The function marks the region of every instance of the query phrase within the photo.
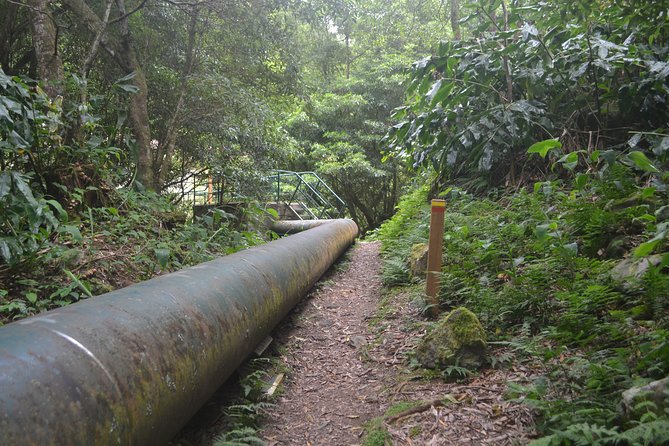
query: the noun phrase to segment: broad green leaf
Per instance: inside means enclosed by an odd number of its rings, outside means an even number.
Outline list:
[[[644,188],[641,192],[641,198],[646,199],[651,198],[654,196],[656,191],[656,187],[646,187],[648,188]]]
[[[32,304],[34,305],[36,302],[38,297],[36,293],[32,292],[27,292],[25,295],[26,300]]]
[[[643,243],[636,248],[635,248],[633,253],[635,257],[644,257],[650,255],[655,248],[661,240],[657,239],[654,239],[647,242]]]
[[[0,102],[0,119],[4,118],[5,119],[9,121],[11,123],[12,121],[9,115],[9,111],[8,110],[2,102]]]
[[[648,214],[644,214],[634,219],[635,221],[638,220],[644,221],[648,222],[653,223],[657,221],[657,219],[654,215]]]
[[[562,247],[565,251],[566,252],[570,253],[570,255],[574,256],[578,255],[578,244],[575,242],[571,242],[573,243],[564,244]]]
[[[434,99],[442,84],[442,80],[440,79],[433,84],[431,88],[426,95],[426,98],[428,102],[433,103]]]
[[[662,155],[668,151],[669,151],[669,137],[663,137],[659,142],[654,145],[653,150],[654,153],[659,156]]]
[[[559,161],[565,168],[569,170],[573,170],[578,164],[578,152],[572,152],[562,157]]]
[[[141,90],[136,86],[131,84],[117,84],[116,86],[120,89],[126,92],[133,94],[137,93]]]
[[[537,225],[535,228],[535,235],[539,241],[543,242],[549,238],[549,226],[545,224],[541,224],[543,225]]]
[[[0,254],[4,258],[5,262],[9,264],[11,263],[13,259],[11,251],[10,246],[7,240],[1,239],[0,240]]]
[[[11,191],[11,184],[12,186],[11,177],[11,173],[8,171],[0,172],[0,199],[1,199],[8,195]]]
[[[86,143],[89,147],[94,149],[100,147],[103,143],[103,139],[96,135],[92,135]]]
[[[60,219],[63,221],[67,221],[68,216],[66,211],[63,208],[58,201],[54,200],[46,200],[47,205],[48,204],[55,209],[58,214]]]
[[[4,106],[10,111],[17,114],[21,114],[21,113],[23,109],[20,103],[13,100],[7,97],[3,96],[4,97],[0,97],[0,103],[4,103]]]
[[[431,101],[431,105],[433,106],[437,104],[442,102],[450,93],[454,87],[454,83],[443,83],[442,84],[440,80],[441,86],[433,97]]]
[[[163,269],[167,267],[168,262],[170,255],[170,250],[166,248],[155,248],[154,251],[155,254],[159,264]]]
[[[81,233],[78,227],[71,225],[63,225],[58,228],[58,232],[64,232],[70,234],[75,241],[79,242],[83,240],[82,234]]]
[[[0,86],[3,86],[1,87],[6,88],[9,84],[11,81],[11,77],[5,74],[3,70],[0,67]]]
[[[661,172],[651,162],[646,156],[643,152],[637,151],[632,151],[627,156],[638,168],[647,172],[656,173]]]
[[[590,177],[586,174],[578,174],[575,179],[575,184],[578,189],[582,189],[587,185],[589,178]]]
[[[18,190],[30,204],[33,208],[37,208],[39,205],[35,199],[33,195],[32,191],[29,185],[25,182],[20,174],[16,172],[12,172],[12,176],[16,187]]]
[[[527,153],[538,153],[544,159],[550,150],[558,148],[562,148],[562,143],[557,139],[550,139],[538,142],[529,147]]]
[[[604,159],[608,165],[614,165],[617,161],[619,153],[618,151],[614,150],[606,150],[604,151],[600,151],[599,153],[600,157]]]
[[[267,208],[266,211],[269,214],[274,218],[277,219],[279,219],[279,215],[276,209],[271,208]]]
[[[21,150],[29,147],[30,145],[20,134],[13,130],[9,134],[9,140],[16,151],[22,154]]]

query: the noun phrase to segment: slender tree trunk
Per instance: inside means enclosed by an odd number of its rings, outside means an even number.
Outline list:
[[[137,172],[136,179],[145,187],[152,190],[156,190],[157,182],[153,175],[152,164],[152,153],[150,124],[148,112],[148,88],[145,76],[139,64],[133,51],[125,55],[128,60],[128,73],[135,72],[137,76],[132,80],[139,90],[137,93],[132,95],[129,106],[129,122],[135,136],[137,147]]]
[[[509,103],[513,101],[513,81],[511,75],[508,56],[503,56],[503,62],[506,80],[507,86],[507,99]],[[502,0],[501,4],[503,9],[504,21],[504,32],[507,33],[509,25],[508,16],[508,12],[506,4],[504,0]],[[504,37],[504,48],[508,48],[508,39]]]
[[[459,22],[459,9],[458,0],[450,0],[450,17],[451,27],[453,32],[454,40],[461,40],[461,32]]]
[[[157,181],[156,190],[160,190],[164,183],[172,161],[172,158],[176,148],[178,124],[183,115],[183,113],[188,86],[188,79],[192,73],[195,62],[195,45],[199,15],[199,9],[195,9],[192,14],[188,30],[188,40],[186,52],[186,59],[180,82],[180,89],[178,101],[173,115],[167,128],[167,132],[164,139],[158,148],[154,165],[154,175]]]
[[[148,111],[148,87],[144,73],[135,52],[128,22],[128,18],[124,0],[115,0],[119,11],[123,18],[120,22],[121,33],[118,51],[118,58],[126,74],[135,73],[133,81],[139,91],[131,96],[129,107],[129,122],[135,136],[137,147],[137,171],[136,180],[150,190],[159,190],[152,166],[152,155],[150,121]]]
[[[348,31],[345,36],[346,48],[346,80],[350,79],[351,59],[350,38]]]
[[[33,44],[37,65],[37,71],[39,78],[43,81],[45,92],[52,98],[62,95],[64,75],[62,62],[58,52],[57,42],[58,30],[49,12],[49,0],[28,0],[28,4],[31,12],[31,23]]]
[[[102,39],[106,31],[113,2],[113,0],[107,0],[101,26],[95,37],[88,54],[80,70],[80,74],[82,82],[81,91],[81,102],[85,104],[88,100],[87,78],[92,64],[97,53]]]
[[[155,185],[152,168],[151,143],[151,136],[148,112],[148,88],[145,76],[132,44],[132,39],[128,23],[128,16],[123,0],[116,0],[116,4],[121,17],[109,23],[119,23],[121,29],[120,38],[112,39],[104,32],[105,24],[89,6],[83,0],[61,0],[79,19],[80,23],[88,29],[95,37],[99,36],[99,46],[121,67],[125,74],[136,73],[133,82],[139,90],[136,94],[131,95],[129,106],[129,122],[134,134],[137,148],[137,172],[136,179],[146,187],[152,189]]]
[[[9,3],[5,2],[2,7],[5,8],[5,17],[4,22],[0,27],[0,68],[7,72],[11,71],[10,63],[12,51],[12,45],[14,41],[14,30],[18,9],[18,5],[14,3]]]

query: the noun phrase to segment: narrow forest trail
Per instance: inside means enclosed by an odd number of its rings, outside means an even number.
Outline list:
[[[526,443],[531,432],[532,417],[528,407],[503,400],[507,382],[526,383],[536,371],[520,366],[484,371],[462,384],[447,383],[440,379],[426,380],[409,370],[407,355],[424,332],[426,324],[420,315],[420,310],[405,293],[396,293],[383,299],[380,272],[379,244],[359,242],[349,252],[349,262],[319,284],[298,307],[276,333],[281,358],[288,370],[283,390],[261,426],[261,433],[268,446],[289,445],[357,445],[363,442],[366,424],[376,418],[376,424],[387,433],[385,439],[399,445],[518,444]],[[383,445],[383,435],[374,444]]]

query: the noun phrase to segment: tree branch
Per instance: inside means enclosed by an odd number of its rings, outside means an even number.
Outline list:
[[[142,2],[135,8],[131,11],[121,15],[121,16],[114,19],[107,24],[111,25],[121,21],[134,14],[144,7],[148,0],[142,0]]]
[[[82,66],[80,72],[83,79],[85,81],[90,70],[90,67],[97,52],[103,35],[107,28],[113,0],[108,0],[106,6],[102,20],[100,28],[95,37],[89,53]],[[82,102],[85,102],[85,98],[82,97]]]

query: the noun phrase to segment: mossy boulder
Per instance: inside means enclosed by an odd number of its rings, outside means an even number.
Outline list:
[[[487,346],[485,332],[476,315],[466,308],[460,307],[452,311],[438,322],[436,327],[422,339],[416,350],[416,357],[422,366],[429,368],[443,369],[455,365],[469,369],[477,369],[487,364]]]
[[[612,268],[610,275],[616,285],[617,288],[623,291],[630,291],[634,290],[635,285],[647,272],[652,266],[656,266],[662,262],[662,255],[657,254],[641,258],[630,258],[624,259]]]
[[[639,420],[646,412],[653,412],[658,416],[662,416],[669,408],[669,376],[665,378],[651,382],[643,386],[630,388],[622,393],[622,398],[619,407],[619,414],[624,421]]]
[[[413,278],[425,278],[427,267],[428,252],[428,248],[427,244],[423,243],[413,244],[408,260],[408,264],[412,279]]]

